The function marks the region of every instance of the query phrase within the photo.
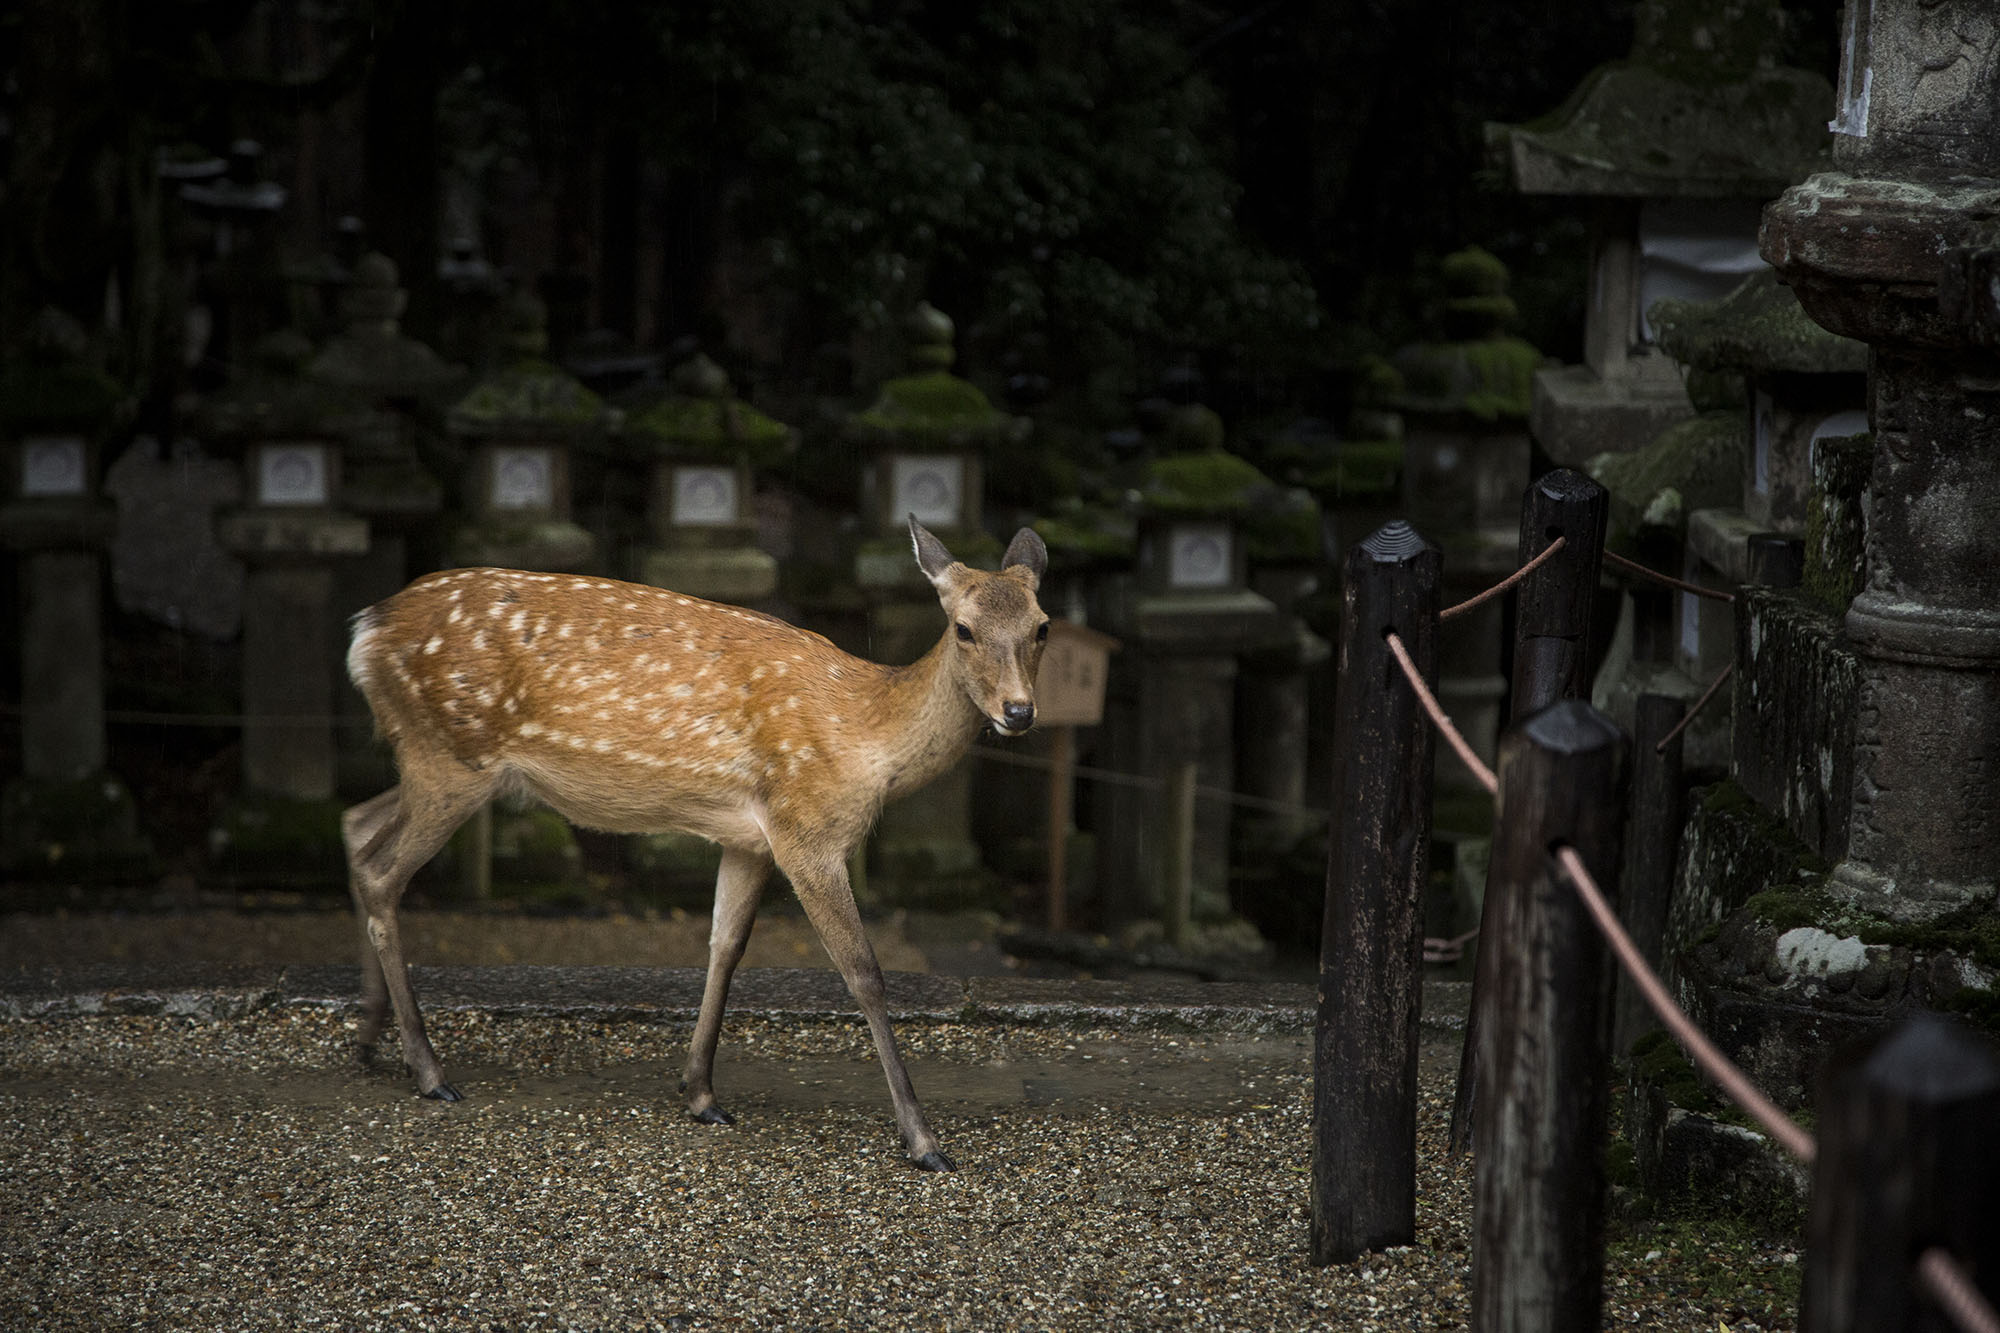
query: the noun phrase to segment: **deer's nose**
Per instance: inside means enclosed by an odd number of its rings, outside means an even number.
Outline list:
[[[1030,702],[1007,701],[1002,705],[1002,720],[1009,729],[1022,732],[1033,726],[1035,715],[1034,705]]]

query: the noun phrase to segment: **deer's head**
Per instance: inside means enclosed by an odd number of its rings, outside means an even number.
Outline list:
[[[1001,736],[1024,734],[1035,722],[1035,679],[1049,627],[1049,618],[1037,603],[1036,592],[1046,567],[1047,551],[1042,539],[1029,528],[1020,528],[1008,546],[998,574],[974,569],[955,560],[941,542],[911,516],[909,525],[917,563],[933,585],[951,622],[950,667],[971,701]]]

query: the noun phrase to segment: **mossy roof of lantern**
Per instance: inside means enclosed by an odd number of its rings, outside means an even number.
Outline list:
[[[1697,509],[1737,505],[1741,498],[1743,454],[1749,443],[1745,414],[1740,410],[1706,412],[1670,426],[1648,444],[1634,451],[1601,453],[1588,460],[1585,470],[1609,492],[1613,532],[1627,544],[1641,527],[1663,525],[1683,529],[1688,514]]]
[[[200,428],[208,442],[240,446],[256,440],[287,436],[335,434],[345,429],[356,406],[351,395],[334,386],[305,376],[304,369],[312,354],[311,342],[293,330],[282,330],[261,338],[254,349],[253,369],[204,401],[199,414]]]
[[[1112,505],[1087,505],[1080,501],[1074,501],[1057,512],[1036,518],[1031,526],[1044,540],[1053,558],[1060,562],[1125,561],[1132,557],[1136,544],[1136,526],[1131,515]]]
[[[785,455],[794,437],[791,428],[733,397],[701,397],[669,392],[629,412],[625,421],[626,438],[638,449],[693,461],[732,461],[743,456],[755,466],[767,466]]]
[[[444,361],[430,346],[400,333],[392,324],[354,326],[332,337],[307,366],[307,374],[317,380],[357,392],[388,397],[411,397],[437,400],[465,381],[465,368]]]
[[[1139,489],[1141,507],[1149,514],[1169,516],[1239,516],[1247,513],[1260,494],[1273,488],[1273,483],[1249,462],[1233,454],[1221,450],[1168,455],[1146,463],[1144,480]]]
[[[1012,436],[1018,428],[1015,418],[997,409],[977,386],[942,369],[889,379],[882,385],[874,404],[850,419],[849,431],[865,436],[885,436],[921,441],[979,444]]]
[[[1392,361],[1402,380],[1404,388],[1391,401],[1401,411],[1465,416],[1482,423],[1526,421],[1530,408],[1534,373],[1545,361],[1543,354],[1527,341],[1506,335],[1469,341],[1412,344],[1397,351]]]
[[[1256,561],[1294,563],[1315,561],[1321,554],[1321,505],[1305,487],[1272,487],[1253,494],[1252,502],[1242,522],[1249,556]]]
[[[1660,346],[1678,360],[1701,369],[1739,369],[1753,372],[1864,373],[1867,365],[1867,347],[1863,343],[1831,333],[1807,316],[1792,290],[1780,282],[1774,270],[1764,269],[1749,276],[1727,295],[1710,301],[1661,300],[1647,312]]]
[[[1831,161],[1826,119],[1835,98],[1830,83],[1819,74],[1788,67],[1756,68],[1736,78],[1692,81],[1639,61],[1613,61],[1594,69],[1556,112],[1523,124],[1487,123],[1485,133],[1488,159],[1512,188],[1528,194],[1657,197],[1769,198]]]
[[[482,379],[448,411],[447,427],[460,435],[517,435],[556,432],[566,435],[582,435],[604,424],[608,409],[601,398],[568,372],[538,357],[523,357]]]

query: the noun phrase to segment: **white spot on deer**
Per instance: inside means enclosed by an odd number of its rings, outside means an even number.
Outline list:
[[[425,655],[434,655],[442,646],[442,637],[434,635],[425,643],[423,650]]]
[[[463,618],[463,611],[455,605],[447,617],[447,624],[458,624]],[[456,591],[452,594],[452,598],[455,602],[459,595]]]
[[[519,702],[517,696],[509,696],[504,700],[502,705],[506,712],[510,713],[514,713],[518,711]]]
[[[517,632],[522,629],[526,622],[526,610],[516,610],[507,623],[509,630]]]
[[[591,748],[600,753],[609,753],[615,748],[613,742],[607,739],[600,738],[592,742]]]
[[[580,749],[586,748],[592,744],[587,738],[579,735],[573,735],[565,738],[567,744],[573,748]]]
[[[522,722],[517,729],[517,734],[524,737],[534,737],[544,734],[545,728],[537,722],[531,720]],[[510,712],[512,710],[512,702],[511,698],[508,702]]]
[[[573,636],[573,627],[568,624],[564,624],[558,631],[558,637],[562,639],[567,639]]]
[[[471,642],[472,650],[476,652],[484,652],[487,640],[485,631],[481,630],[475,633]]]
[[[682,683],[673,687],[671,694],[677,698],[689,698],[694,693],[692,685],[686,683]]]

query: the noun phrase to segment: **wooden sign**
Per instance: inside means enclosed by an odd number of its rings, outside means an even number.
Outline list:
[[[1113,637],[1071,622],[1054,620],[1036,680],[1036,710],[1038,723],[1045,726],[1096,725],[1102,720],[1110,654],[1118,649],[1120,642]]]

